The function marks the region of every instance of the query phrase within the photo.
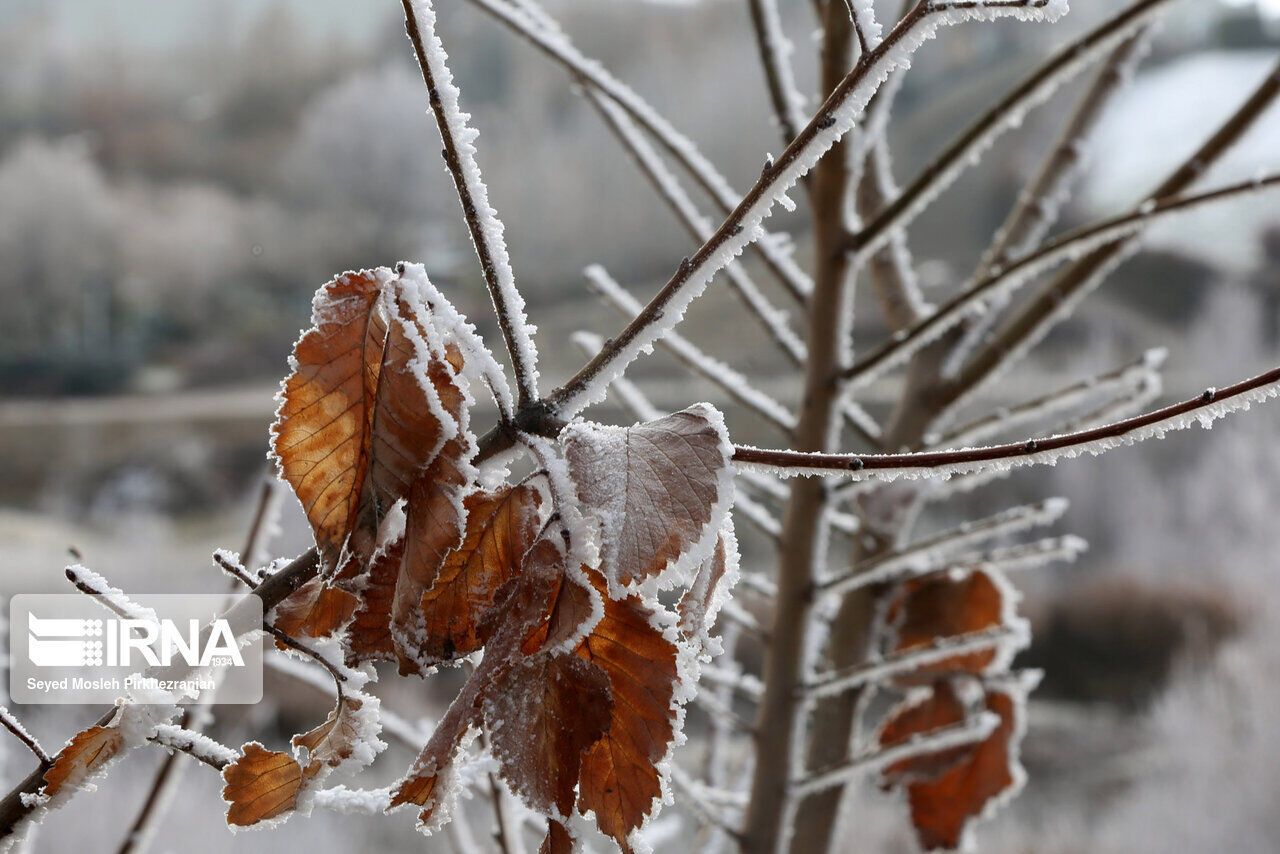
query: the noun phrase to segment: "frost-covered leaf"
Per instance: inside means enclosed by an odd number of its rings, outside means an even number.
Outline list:
[[[450,661],[478,650],[486,641],[480,624],[502,584],[515,576],[521,560],[532,544],[538,532],[541,495],[533,486],[521,485],[492,492],[474,493],[465,499],[466,527],[462,545],[448,553],[434,578],[421,596],[418,617],[421,634],[418,647],[413,651],[418,659],[430,662]],[[406,562],[414,547],[410,538]]]
[[[405,547],[405,538],[401,536],[388,544],[374,556],[361,582],[358,605],[348,625],[344,646],[346,665],[355,666],[366,661],[395,661],[396,654],[391,631],[391,618],[392,604]]]
[[[303,769],[290,753],[266,750],[260,743],[251,742],[243,745],[241,757],[223,769],[222,774],[225,784],[222,794],[223,800],[228,803],[227,822],[232,825],[246,827],[284,815],[294,809],[303,783]]]
[[[406,496],[416,475],[430,464],[449,435],[453,435],[467,397],[455,380],[462,363],[456,346],[450,350],[434,330],[427,306],[400,294],[395,274],[386,268],[342,275],[318,290],[313,305],[312,327],[296,343],[292,359],[293,373],[285,380],[276,422],[272,428],[272,448],[282,475],[293,487],[314,530],[317,545],[331,574],[345,546],[363,557],[372,553],[378,523],[397,500]]]
[[[935,684],[928,694],[917,699],[906,701],[891,711],[881,729],[878,742],[884,747],[896,746],[933,731],[962,724],[970,713],[949,680],[942,680]],[[895,786],[922,780],[932,780],[972,754],[977,746],[971,744],[911,757],[886,766],[881,773],[885,786]]]
[[[541,653],[518,660],[503,670],[484,700],[484,716],[504,781],[533,809],[547,816],[567,817],[571,814],[583,751],[604,734],[611,722],[612,701],[609,677],[596,665],[570,653]]]
[[[544,537],[527,553],[521,567],[522,577],[537,576],[541,578],[547,604],[544,617],[537,622],[522,641],[521,652],[528,656],[539,651],[572,650],[594,626],[603,613],[601,593],[589,582],[587,567],[582,567],[576,572],[571,572],[562,546]]]
[[[689,587],[681,597],[677,606],[679,632],[686,643],[696,644],[699,654],[705,653],[711,642],[710,633],[722,605],[736,583],[738,574],[739,554],[731,517],[726,516],[721,534],[711,555],[703,562]]]
[[[1012,596],[1009,587],[991,573],[979,570],[956,577],[947,572],[906,583],[898,599],[890,606],[889,619],[896,629],[891,651],[899,653],[930,646],[941,640],[1000,627],[1014,622]],[[1000,648],[994,647],[962,654],[922,665],[904,680],[908,682],[928,681],[937,674],[960,671],[982,674],[1000,659]]]
[[[278,604],[273,610],[271,622],[279,630],[292,637],[326,638],[332,635],[348,623],[360,601],[354,594],[335,586],[327,580],[317,577],[304,584]]]
[[[119,728],[111,726],[92,726],[74,735],[54,758],[54,763],[44,774],[44,783],[41,793],[53,797],[65,789],[75,789],[117,755],[124,742],[123,734]]]
[[[908,783],[906,787],[911,816],[921,846],[927,850],[962,848],[971,822],[989,813],[993,806],[1013,795],[1021,785],[1024,775],[1018,760],[1018,747],[1024,727],[1025,687],[1014,684],[1003,687],[987,686],[982,705],[1000,718],[999,724],[985,740],[964,753],[959,760],[931,778]]]
[[[598,518],[601,528],[601,566],[613,589],[653,579],[664,585],[680,572],[699,565],[711,552],[720,523],[732,498],[731,448],[720,413],[706,404],[699,404],[658,420],[626,428],[580,423],[572,424],[563,435],[566,457],[582,503]]]
[[[609,731],[586,752],[581,772],[578,807],[581,812],[594,812],[599,829],[625,847],[628,835],[642,824],[662,796],[663,779],[658,766],[667,756],[675,736],[678,713],[674,702],[680,677],[677,664],[678,648],[655,626],[655,612],[635,595],[619,601],[605,596],[603,617],[582,642],[577,653],[607,672],[614,700]],[[593,580],[603,593],[604,583],[598,574]]]
[[[367,766],[385,745],[379,740],[378,701],[374,698],[347,692],[340,699],[325,721],[310,731],[294,736],[291,742],[296,750],[306,750],[305,755],[299,754],[307,763],[303,769],[304,777],[315,777],[323,768],[335,769],[347,764],[355,768]]]

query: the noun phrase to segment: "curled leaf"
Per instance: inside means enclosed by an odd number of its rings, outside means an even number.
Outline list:
[[[117,755],[123,743],[123,734],[118,727],[94,725],[74,735],[55,757],[52,765],[44,774],[44,783],[41,794],[55,796],[65,789],[74,789],[79,787]]]

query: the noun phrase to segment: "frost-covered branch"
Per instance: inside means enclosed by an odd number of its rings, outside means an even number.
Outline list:
[[[1112,49],[1147,23],[1170,0],[1140,0],[1096,28],[1057,52],[969,127],[949,146],[924,168],[905,190],[875,218],[849,239],[847,250],[865,254],[875,251],[896,229],[906,225],[957,179],[967,166],[976,161],[1003,132],[1019,125],[1027,111],[1045,102],[1059,87],[1102,54]]]
[[[942,25],[1009,15],[1036,20],[1053,20],[1065,10],[1058,0],[1032,1],[1016,5],[986,5],[940,8],[922,2],[874,50],[864,55],[831,94],[826,103],[777,160],[768,165],[757,182],[707,242],[682,265],[636,319],[609,342],[599,354],[547,400],[562,417],[568,417],[601,397],[608,383],[680,320],[691,301],[701,294],[712,277],[752,242],[764,236],[759,224],[771,214],[775,204],[794,205],[786,194],[856,122],[875,91],[893,69],[907,64],[910,54]]]
[[[916,736],[900,745],[874,750],[813,774],[792,784],[791,795],[796,798],[806,797],[820,791],[842,785],[862,775],[901,761],[983,741],[992,734],[1001,721],[994,713],[984,711],[964,723],[937,729]]]
[[[31,735],[16,717],[5,706],[0,706],[0,722],[21,742],[26,746],[42,765],[47,766],[52,765],[53,759],[41,746],[35,737]]]
[[[239,757],[238,752],[199,732],[176,725],[163,724],[156,727],[151,739],[155,743],[170,750],[184,753],[213,768],[220,771]]]
[[[795,416],[780,403],[762,391],[751,385],[748,379],[726,364],[708,355],[674,330],[669,330],[658,342],[697,375],[713,383],[744,407],[788,434],[795,428]],[[643,306],[623,288],[599,265],[586,268],[585,277],[591,289],[622,315],[625,320],[632,321],[642,312]]]
[[[712,236],[712,225],[698,210],[675,176],[667,167],[650,144],[637,130],[629,116],[613,101],[591,89],[586,95],[631,154],[648,179],[697,243],[702,244]],[[749,313],[758,320],[770,338],[795,366],[803,364],[807,356],[805,345],[790,327],[786,314],[771,304],[739,262],[728,264],[724,271],[730,286]]]
[[[971,281],[988,274],[993,267],[1006,266],[1013,260],[1033,250],[1057,220],[1087,162],[1089,137],[1105,109],[1131,78],[1137,65],[1149,50],[1152,26],[1146,26],[1124,41],[1106,60],[1077,104],[1075,110],[1032,178],[1022,189],[1013,207],[974,271]],[[963,339],[948,354],[944,374],[952,375],[971,350],[989,331],[1004,304],[1002,300],[980,317],[974,319],[965,330]]]
[[[1208,389],[1197,397],[1149,413],[1085,431],[1022,442],[967,449],[879,455],[824,454],[737,446],[733,458],[738,466],[755,466],[781,476],[839,475],[887,480],[948,475],[1050,463],[1087,453],[1093,455],[1197,424],[1207,428],[1217,419],[1280,394],[1280,367],[1220,390]]]
[[[538,358],[531,331],[524,314],[524,300],[517,289],[506,246],[503,227],[491,205],[475,157],[475,141],[479,133],[468,125],[469,115],[459,107],[459,93],[447,64],[447,56],[435,31],[435,13],[429,0],[402,0],[408,34],[413,44],[428,91],[430,105],[442,139],[444,159],[454,183],[482,269],[516,378],[520,405],[524,407],[538,400]],[[494,389],[500,407],[508,419],[512,408],[509,390]]]
[[[1044,244],[1036,251],[1022,257],[1005,268],[993,268],[992,272],[942,304],[929,316],[910,328],[901,330],[883,345],[856,362],[841,374],[851,388],[864,385],[901,363],[959,323],[969,314],[980,311],[1058,263],[1077,260],[1096,248],[1107,246],[1139,233],[1157,221],[1208,205],[1280,186],[1280,175],[1267,175],[1193,195],[1168,197],[1158,201],[1147,201],[1128,213],[1073,230]]]
[[[898,653],[872,663],[860,665],[837,672],[821,674],[802,689],[803,696],[813,699],[832,696],[894,677],[916,672],[925,667],[957,657],[998,647],[1024,644],[1030,639],[1025,623],[1017,626],[988,629],[956,636],[936,639],[932,644]]]
[[[681,133],[633,90],[614,77],[598,62],[583,55],[546,13],[529,0],[520,0],[518,8],[503,0],[470,0],[475,4],[567,70],[582,86],[594,89],[618,104],[636,124],[650,134],[708,195],[724,215],[733,210],[740,196],[690,139]],[[813,288],[812,282],[791,256],[791,243],[788,235],[764,233],[752,246],[770,271],[796,300],[803,303]]]
[[[1093,398],[1110,395],[1120,397],[1159,380],[1159,371],[1169,354],[1165,348],[1154,348],[1145,352],[1140,358],[1115,370],[1080,381],[1045,394],[1010,406],[1003,406],[988,414],[941,435],[925,436],[925,444],[932,447],[964,447],[998,434],[1032,423],[1040,422],[1072,409]]]
[[[942,411],[958,406],[969,396],[1000,375],[1039,342],[1057,322],[1070,315],[1077,305],[1137,249],[1134,239],[1114,241],[1096,249],[1061,272],[1004,322],[990,339],[983,343],[949,382]],[[1234,113],[1221,123],[1208,139],[1162,182],[1149,196],[1147,204],[1175,197],[1185,192],[1249,130],[1280,94],[1280,64],[1280,60]]]
[[[791,61],[793,46],[784,33],[776,0],[747,0],[756,41],[775,118],[784,145],[790,142],[804,125],[804,99],[795,82]]]

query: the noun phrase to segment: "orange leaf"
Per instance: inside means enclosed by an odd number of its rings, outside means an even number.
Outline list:
[[[251,742],[244,745],[241,757],[223,769],[222,774],[225,784],[221,797],[229,804],[227,818],[229,825],[248,826],[277,817],[294,809],[302,785],[303,769],[295,759],[287,753],[266,750],[260,743]]]
[[[358,598],[350,592],[334,586],[323,579],[316,577],[307,582],[277,605],[273,611],[272,622],[277,629],[292,637],[306,636],[316,638],[327,638],[343,627],[351,618],[359,602]]]
[[[392,602],[406,542],[403,537],[387,546],[373,558],[359,594],[359,604],[348,626],[345,644],[345,659],[348,666],[354,666],[366,661],[383,661],[394,660],[396,656],[390,626]]]
[[[420,604],[422,643],[419,655],[429,661],[450,661],[478,650],[485,640],[480,628],[482,618],[494,601],[498,588],[514,576],[522,559],[532,544],[539,528],[540,493],[533,486],[523,485],[490,493],[475,493],[466,498],[466,532],[462,545],[447,555],[433,582],[423,595]]]
[[[54,759],[54,763],[44,774],[44,785],[41,794],[55,796],[65,787],[76,788],[117,755],[123,742],[123,735],[118,728],[110,726],[93,726],[75,734]]]
[[[431,321],[424,306],[410,305],[399,295],[394,272],[382,269],[342,275],[319,290],[313,305],[313,327],[295,344],[292,374],[286,379],[276,423],[272,426],[272,447],[283,477],[292,485],[315,532],[316,542],[329,572],[335,570],[344,547],[365,558],[372,552],[379,521],[397,500],[404,497],[417,474],[431,463],[446,438],[442,420],[446,415],[456,421],[463,405],[448,352],[431,352],[421,323]],[[427,365],[427,380],[418,373],[420,365]]]
[[[313,777],[324,767],[333,768],[352,758],[358,748],[371,743],[368,734],[376,724],[365,708],[366,699],[346,693],[342,696],[325,721],[314,729],[293,737],[291,743],[296,748],[306,748],[308,763],[303,770],[304,777]]]
[[[573,854],[575,843],[575,837],[567,825],[554,819],[548,819],[548,832],[541,845],[538,854]]]
[[[963,842],[965,830],[970,821],[980,817],[993,799],[1016,790],[1022,775],[1016,756],[1017,740],[1020,736],[1020,705],[1009,691],[988,689],[986,707],[1002,719],[997,728],[962,761],[932,780],[912,783],[907,788],[913,823],[922,846],[927,850],[959,848]]]
[[[601,566],[612,588],[666,575],[717,526],[726,510],[732,487],[729,462],[732,450],[718,412],[701,404],[660,419],[628,428],[575,424],[565,431],[565,452],[580,499],[602,518]]]
[[[567,815],[573,810],[574,793],[583,751],[602,736],[611,723],[612,702],[609,678],[599,667],[573,654],[540,654],[520,659],[495,676],[495,684],[486,693],[483,708],[501,773],[514,792],[522,797],[530,807],[544,814]]]
[[[936,730],[961,724],[968,718],[968,711],[949,681],[944,680],[935,684],[930,694],[921,700],[902,704],[892,711],[881,730],[879,744],[885,748],[904,744],[913,738]],[[976,750],[976,745],[964,745],[935,753],[916,756],[899,761],[883,768],[882,775],[886,786],[895,786],[910,782],[935,779],[943,772],[970,756]]]
[[[1001,587],[986,571],[974,571],[958,579],[945,575],[932,576],[908,583],[900,599],[890,608],[889,620],[896,625],[896,636],[892,651],[899,652],[930,646],[938,640],[999,627],[1005,623],[1007,602]],[[905,681],[913,682],[942,673],[964,671],[980,675],[987,671],[999,656],[997,650],[993,648],[955,656],[922,666]]]
[[[678,676],[676,647],[651,624],[653,613],[637,596],[615,601],[605,596],[603,618],[580,644],[578,654],[602,668],[608,676],[614,700],[609,732],[586,751],[581,772],[578,805],[580,812],[594,811],[599,828],[625,848],[628,834],[640,826],[661,796],[662,781],[656,765],[668,754],[674,735],[675,713],[672,706]],[[605,584],[598,574],[592,580],[600,590]]]

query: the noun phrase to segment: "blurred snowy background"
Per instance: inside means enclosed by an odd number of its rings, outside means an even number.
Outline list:
[[[462,230],[396,4],[340,0],[4,0],[0,15],[0,551],[0,595],[64,590],[68,547],[116,584],[142,593],[224,590],[209,558],[214,547],[239,548],[266,465],[264,452],[273,394],[315,287],[343,269],[420,259],[458,306],[490,331],[486,297]],[[1078,564],[1020,578],[1038,637],[1026,663],[1047,668],[1025,750],[1032,783],[1018,804],[980,832],[984,852],[1280,851],[1280,633],[1280,406],[1151,445],[998,481],[952,509],[973,516],[1054,494],[1073,501],[1064,526],[1092,543]],[[619,322],[584,292],[581,268],[599,261],[644,298],[688,252],[686,238],[560,71],[463,3],[441,3],[441,30],[481,136],[480,157],[554,381],[577,366],[567,333],[587,327],[608,336]],[[1009,400],[1114,366],[1157,344],[1171,348],[1165,387],[1171,399],[1276,365],[1280,333],[1280,208],[1274,196],[1197,213],[1151,232],[1147,253],[1130,263],[997,394]],[[1114,103],[1095,137],[1093,173],[1067,213],[1070,225],[1126,209],[1265,76],[1280,50],[1280,3],[1181,0],[1132,87]],[[559,0],[550,5],[585,51],[600,58],[702,145],[738,188],[749,185],[774,140],[744,3]],[[1076,0],[1071,16],[1055,28],[1004,24],[956,29],[923,50],[899,104],[892,138],[899,178],[906,177],[1049,49],[1116,8],[1103,0]],[[940,291],[966,273],[1063,117],[1053,108],[1036,112],[915,225],[912,237],[925,282]],[[424,850],[408,821],[322,815],[232,840],[223,825],[215,775],[192,768],[189,795],[172,808],[155,851],[278,850]],[[148,773],[158,756],[141,752],[39,833],[31,851],[114,851],[142,795],[121,781]],[[793,395],[785,372],[754,344],[745,317],[707,304],[690,314],[689,337],[750,371],[784,400]],[[283,684],[274,701],[230,716],[219,736],[284,736],[323,710]],[[899,807],[869,792],[850,851],[913,851]],[[1280,167],[1280,110],[1274,110],[1214,174],[1225,181]],[[661,406],[718,397],[659,355],[640,363],[636,377]],[[54,747],[93,711],[19,708],[29,726]],[[449,679],[398,687],[386,703],[404,713],[439,714]],[[803,80],[812,80],[810,7],[803,0],[781,2]],[[289,502],[273,554],[296,554],[307,546],[299,512]],[[0,741],[4,788],[28,772],[28,755]],[[768,560],[767,543],[745,539],[746,562]],[[866,401],[873,410],[886,404],[892,386],[876,385]]]

